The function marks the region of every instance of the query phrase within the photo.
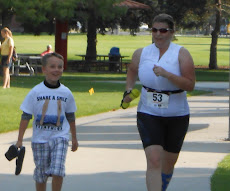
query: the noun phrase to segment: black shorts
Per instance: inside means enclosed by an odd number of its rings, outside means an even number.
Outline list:
[[[11,68],[12,64],[12,59],[10,59],[10,61],[7,65],[7,62],[8,56],[4,56],[4,54],[1,59],[2,66],[4,67]]]
[[[144,149],[145,148],[152,145],[161,145],[164,149],[166,151],[174,153],[179,153],[181,149],[184,139],[188,129],[189,123],[189,115],[176,117],[163,117],[155,116],[144,113],[138,112],[137,115],[137,125],[138,129],[143,145]]]

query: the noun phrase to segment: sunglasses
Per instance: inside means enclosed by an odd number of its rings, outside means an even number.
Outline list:
[[[166,28],[162,28],[158,29],[156,28],[152,28],[152,32],[156,33],[158,31],[161,33],[165,33],[169,31],[172,31],[172,29]]]

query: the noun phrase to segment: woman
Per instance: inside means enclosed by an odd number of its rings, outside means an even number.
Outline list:
[[[174,32],[174,22],[172,16],[165,14],[160,14],[154,18],[152,26],[152,36],[154,43],[144,48],[136,50],[133,55],[132,60],[127,73],[126,90],[125,95],[131,91],[135,84],[136,79],[138,77],[143,86],[139,103],[137,110],[137,123],[138,129],[143,145],[146,156],[147,162],[146,182],[148,191],[165,191],[173,174],[174,166],[178,158],[189,124],[189,108],[186,96],[186,91],[192,91],[195,84],[195,75],[193,59],[188,51],[184,48],[171,42]],[[125,96],[123,99],[124,102],[131,102],[130,96]]]
[[[9,71],[12,64],[12,57],[14,45],[14,42],[12,36],[12,32],[6,27],[1,30],[1,34],[4,39],[4,40],[1,46],[1,53],[2,57],[1,61],[3,69],[3,88],[10,88],[10,73]]]

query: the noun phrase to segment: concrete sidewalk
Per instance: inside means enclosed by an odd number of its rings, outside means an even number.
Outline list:
[[[125,110],[119,110],[87,117],[77,119],[77,129],[80,146],[78,151],[74,153],[69,150],[66,163],[66,172],[67,176],[64,180],[63,191],[89,191],[93,190],[98,191],[137,191],[146,190],[145,181],[145,173],[146,165],[145,156],[137,130],[136,125],[136,108],[132,108]],[[228,134],[229,106],[229,93],[225,89],[203,96],[195,96],[188,99],[191,111],[191,120],[189,130],[178,161],[176,167],[172,181],[167,191],[210,191],[210,177],[215,170],[217,165],[230,151],[230,142],[224,141]],[[4,154],[10,145],[16,142],[17,136],[17,132],[12,132],[4,134],[0,134],[0,159],[1,163],[0,174],[0,191],[30,191],[35,190],[34,183],[32,176],[34,167],[32,153],[30,145],[32,130],[28,129],[25,135],[24,144],[27,150],[22,171],[19,176],[14,176],[15,166],[15,161],[8,162],[5,158]],[[50,191],[51,183],[50,179],[47,186],[47,190]]]
[[[205,90],[212,91],[221,90],[225,90],[223,91],[229,90],[230,86],[229,87],[229,82],[196,82],[195,87],[196,90]]]

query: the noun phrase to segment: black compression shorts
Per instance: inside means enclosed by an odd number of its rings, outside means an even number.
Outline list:
[[[138,129],[143,145],[144,149],[145,148],[152,145],[161,145],[164,149],[165,151],[175,153],[179,153],[181,149],[184,139],[188,129],[189,123],[189,115],[176,117],[163,117],[155,116],[144,113],[138,112],[137,115],[137,125]]]

